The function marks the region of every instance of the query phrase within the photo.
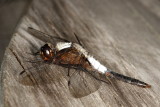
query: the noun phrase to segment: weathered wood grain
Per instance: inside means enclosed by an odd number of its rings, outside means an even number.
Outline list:
[[[3,90],[4,106],[21,107],[36,107],[71,106],[75,107],[88,106],[94,107],[101,106],[99,107],[108,106],[152,106],[156,107],[160,106],[160,91],[159,93],[160,85],[160,76],[159,72],[160,68],[160,40],[159,36],[160,32],[159,28],[160,24],[159,17],[151,11],[141,2],[135,1],[136,2],[121,0],[101,0],[101,2],[98,0],[47,0],[35,0],[31,5],[27,13],[22,20],[13,36],[9,46],[5,54],[5,58],[3,62],[2,69]],[[23,77],[18,74],[23,70],[37,65],[25,61],[28,59],[35,59],[33,55],[28,54],[36,51],[45,43],[27,32],[27,27],[33,27],[54,36],[58,35],[76,43],[76,39],[73,34],[76,33],[87,50],[91,53],[105,65],[116,72],[142,80],[152,85],[152,89],[145,89],[118,81],[110,80],[111,84],[102,83],[101,87],[95,92],[87,96],[80,98],[74,98],[70,93],[67,82],[68,78],[66,74],[67,69],[54,65],[46,65],[42,68],[31,69],[26,73],[32,75]]]

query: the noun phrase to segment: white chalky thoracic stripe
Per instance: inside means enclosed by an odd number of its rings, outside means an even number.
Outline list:
[[[71,42],[58,42],[56,45],[56,49],[60,51],[61,50],[66,48],[70,48],[72,44]]]

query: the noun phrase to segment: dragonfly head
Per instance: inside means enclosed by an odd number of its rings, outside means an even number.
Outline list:
[[[45,45],[41,47],[40,51],[40,55],[43,60],[46,61],[51,61],[52,60],[54,56],[54,52],[51,47],[47,44],[45,44]]]

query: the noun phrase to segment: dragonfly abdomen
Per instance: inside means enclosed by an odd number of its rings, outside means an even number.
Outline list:
[[[73,47],[79,51],[81,55],[82,54],[83,54],[90,64],[91,67],[97,71],[103,74],[106,72],[107,72],[107,68],[103,65],[91,55],[90,55],[88,51],[86,51],[81,45],[74,43],[73,42]]]
[[[146,88],[150,88],[152,86],[148,84],[137,79],[126,76],[123,75],[112,71],[108,72],[110,73],[109,76],[110,77],[117,79],[121,81],[129,83],[133,85],[136,85],[140,87]]]
[[[92,67],[98,71],[99,72],[103,74],[106,72],[107,72],[107,68],[103,65],[97,60],[93,57],[92,56],[88,56],[88,58],[87,58]]]

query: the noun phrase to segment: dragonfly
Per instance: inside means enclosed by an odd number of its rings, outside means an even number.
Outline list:
[[[75,33],[76,40],[77,38],[78,43],[72,42],[62,38],[58,37],[54,37],[50,35],[44,33],[40,31],[30,27],[28,27],[28,32],[38,38],[39,38],[45,42],[47,42],[38,50],[39,51],[33,54],[35,55],[39,55],[43,62],[46,63],[53,64],[68,68],[68,75],[70,78],[69,82],[69,86],[71,86],[70,90],[72,90],[72,92],[76,97],[80,96],[81,97],[89,94],[95,91],[99,88],[100,84],[99,81],[106,82],[100,78],[103,76],[111,78],[118,80],[134,85],[136,85],[143,88],[151,88],[151,85],[137,79],[127,76],[121,74],[113,71],[109,69],[104,65],[102,64],[96,59],[83,47],[81,42]],[[74,72],[73,75],[69,75],[70,70],[70,69],[74,69],[77,70],[75,74]],[[87,73],[85,77],[84,77],[78,73],[77,74],[78,70],[83,72]],[[89,92],[86,88],[86,93],[85,90],[84,91],[82,87],[87,87],[91,90]],[[91,84],[94,84],[90,86],[86,86],[86,82],[91,82],[87,84],[93,83]],[[24,74],[26,72],[25,70],[21,72],[20,75]],[[82,82],[78,82],[79,79]],[[80,87],[81,85],[81,88],[77,88]],[[81,84],[84,83],[83,85]]]

